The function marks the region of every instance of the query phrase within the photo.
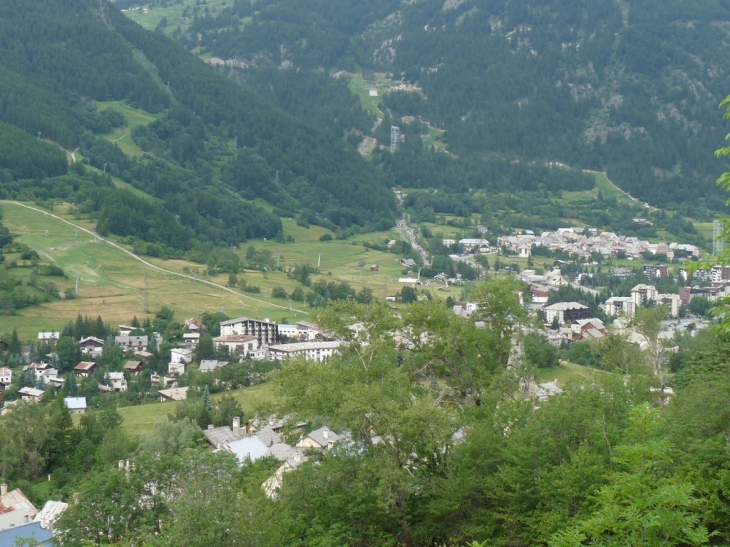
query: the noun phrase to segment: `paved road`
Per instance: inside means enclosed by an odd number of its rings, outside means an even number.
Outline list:
[[[415,229],[408,226],[409,216],[405,213],[402,219],[397,220],[397,229],[404,232],[409,242],[413,248],[415,250],[419,253],[425,266],[429,266],[431,262],[428,254],[418,242]]]
[[[269,306],[289,311],[289,307],[279,305],[242,294],[228,287],[203,279],[165,269],[147,261],[130,251],[108,239],[102,237],[90,230],[81,226],[75,224],[59,216],[44,210],[14,201],[7,202],[50,216],[90,235],[120,250],[138,261],[151,268],[164,273],[175,276],[188,279],[205,284],[230,293],[238,297],[240,303],[244,303],[242,299],[260,303]],[[290,311],[308,314],[307,311],[292,308]]]

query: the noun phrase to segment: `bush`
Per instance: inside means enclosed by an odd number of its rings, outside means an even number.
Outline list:
[[[288,294],[284,288],[280,286],[277,286],[272,289],[272,297],[285,299],[288,298]]]

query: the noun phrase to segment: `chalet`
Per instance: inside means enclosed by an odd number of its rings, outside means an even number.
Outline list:
[[[104,342],[102,339],[91,336],[89,337],[81,338],[79,342],[79,346],[80,350],[83,355],[88,355],[92,358],[96,358],[102,355]]]
[[[126,325],[119,325],[119,329],[120,335],[124,336],[128,336],[132,331],[137,330],[137,327]]]
[[[581,319],[576,321],[571,324],[571,329],[574,334],[579,337],[582,333],[591,330],[596,330],[600,332],[604,335],[608,332],[604,324],[600,319],[596,318],[591,318],[587,319]]]
[[[135,336],[121,335],[115,337],[115,344],[120,347],[125,351],[133,352],[141,350],[146,352],[148,344],[148,338],[146,335],[140,336]]]
[[[116,392],[127,392],[127,382],[123,372],[106,372],[105,379],[110,390]]]
[[[38,512],[37,508],[32,504],[20,489],[8,490],[7,484],[0,484],[0,529],[10,529],[29,524]],[[14,542],[12,543],[7,543],[7,545],[19,545],[20,543]]]
[[[149,362],[154,356],[154,354],[148,351],[139,350],[134,352],[134,356],[141,361],[145,363]]]
[[[140,361],[127,361],[123,367],[123,372],[127,372],[131,376],[136,376],[142,373],[143,369],[143,363]]]
[[[214,345],[217,351],[221,351],[225,348],[229,355],[241,358],[249,357],[249,355],[259,349],[259,340],[256,336],[250,335],[223,335],[213,339]],[[278,329],[277,336],[278,338]]]
[[[272,344],[276,344],[279,340],[278,325],[266,318],[262,321],[243,317],[225,321],[220,323],[221,337],[230,336],[238,336],[243,335],[256,337],[258,340],[258,348]]]
[[[185,319],[185,327],[187,328],[188,332],[201,334],[203,330],[203,326],[200,322],[193,318]]]
[[[314,431],[304,436],[297,442],[296,447],[305,448],[320,450],[330,450],[341,437],[325,426]]]
[[[86,397],[65,397],[64,400],[64,404],[71,414],[81,414],[85,413],[87,408],[87,404]]]
[[[161,402],[170,401],[182,401],[187,399],[187,395],[188,387],[177,387],[168,389],[160,390],[158,392]]]
[[[194,350],[197,346],[199,342],[200,338],[200,333],[195,332],[183,333],[183,339],[186,349],[190,350]]]
[[[39,363],[31,363],[30,365],[23,367],[23,372],[29,371],[33,374],[34,380],[38,381],[42,378],[47,377],[57,376],[58,371],[49,364],[44,362]]]
[[[404,258],[400,261],[401,265],[402,265],[408,268],[415,268],[417,265],[416,261],[413,259],[408,258]]]
[[[343,343],[342,341],[325,341],[321,342],[305,342],[286,344],[273,345],[269,347],[269,360],[283,360],[291,357],[302,356],[309,360],[321,361],[325,361],[334,354]]]
[[[7,352],[9,348],[9,343],[6,342],[2,340],[0,340],[0,351]]]
[[[0,367],[0,390],[10,386],[12,383],[12,369],[5,367]]]
[[[74,367],[74,372],[77,377],[81,377],[83,378],[88,377],[92,375],[96,367],[96,363],[88,361],[83,361]]]
[[[179,375],[184,374],[186,369],[187,363],[183,362],[170,362],[168,365],[168,374],[173,375]]]
[[[379,270],[379,266],[377,265],[371,265],[369,269],[370,269],[371,272],[378,272]]]
[[[18,390],[22,400],[32,402],[39,402],[43,400],[44,391],[42,390],[30,387],[25,387]]]

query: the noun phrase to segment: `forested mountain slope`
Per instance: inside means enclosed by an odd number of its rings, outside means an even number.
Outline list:
[[[9,0],[0,3],[0,123],[0,166],[0,196],[30,199],[66,198],[77,202],[82,209],[98,215],[100,231],[131,235],[177,249],[189,249],[200,244],[237,244],[249,237],[273,237],[282,232],[279,216],[299,215],[330,227],[346,229],[354,226],[383,227],[391,226],[395,201],[382,173],[339,138],[306,125],[245,90],[162,35],[149,33],[119,13],[113,4],[88,0],[58,2]],[[122,100],[136,109],[155,114],[156,122],[132,128],[131,137],[141,153],[137,156],[126,155],[114,142],[100,137],[126,124],[125,117],[108,102]],[[127,182],[159,200],[160,207],[114,188],[111,180],[76,163],[70,171],[36,141],[40,138],[76,152],[91,166]],[[274,213],[252,203],[253,198],[263,198],[276,208]],[[13,138],[13,125],[31,134],[26,138]],[[27,158],[35,156],[36,169],[29,168]]]
[[[199,12],[188,31],[177,29],[172,33],[188,46],[233,62],[244,69],[242,79],[261,93],[276,97],[280,105],[294,112],[302,106],[283,92],[282,73],[313,74],[319,69],[381,71],[422,90],[386,94],[382,102],[394,120],[410,115],[445,130],[448,149],[462,160],[456,165],[417,149],[418,162],[396,157],[382,159],[397,183],[432,186],[462,184],[499,176],[490,162],[520,159],[562,163],[585,169],[606,170],[613,181],[639,199],[691,215],[703,208],[722,209],[725,200],[713,183],[723,168],[712,156],[725,134],[716,105],[730,92],[730,76],[726,68],[730,28],[730,4],[721,0],[618,0],[598,3],[573,0],[433,0],[411,1],[391,0],[324,2],[317,0],[240,0],[223,10]],[[528,176],[554,189],[539,173]],[[437,176],[445,170],[452,174],[445,181]],[[523,189],[518,180],[507,185]]]

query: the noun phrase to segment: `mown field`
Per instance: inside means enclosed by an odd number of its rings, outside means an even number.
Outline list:
[[[141,257],[151,264],[172,272],[166,273],[147,265],[108,243],[43,212],[33,211],[11,202],[0,202],[4,216],[3,221],[15,237],[63,269],[68,277],[57,282],[60,288],[71,287],[79,276],[79,298],[61,300],[25,309],[15,316],[0,316],[0,334],[17,328],[22,340],[33,339],[39,330],[60,328],[79,314],[103,317],[105,321],[115,324],[129,321],[135,314],[141,321],[163,306],[173,308],[178,319],[199,316],[202,312],[223,310],[231,317],[249,315],[285,322],[304,320],[310,315],[306,304],[288,301],[271,297],[272,288],[282,285],[289,294],[300,284],[282,272],[243,271],[237,277],[262,289],[259,295],[227,290],[228,274],[211,277],[200,274],[197,282],[185,277],[185,270],[205,270],[205,266],[182,260],[165,260]],[[400,290],[397,280],[402,274],[397,255],[365,248],[362,243],[400,238],[398,231],[359,235],[347,240],[320,241],[320,236],[328,231],[318,227],[303,228],[284,218],[284,234],[294,236],[295,242],[285,244],[260,240],[245,243],[238,251],[243,256],[248,246],[270,250],[283,267],[306,263],[316,267],[319,260],[323,279],[347,282],[357,290],[363,287],[371,288],[375,297],[381,299]],[[73,216],[67,206],[55,206],[52,213],[81,227],[93,230],[93,222]],[[370,265],[378,265],[380,271],[370,272]],[[145,313],[145,299],[149,302],[149,313]],[[220,286],[205,284],[201,280],[209,281]]]
[[[122,426],[125,433],[131,437],[135,437],[153,430],[156,423],[167,421],[170,414],[174,413],[175,402],[163,402],[151,404],[119,408],[118,411],[124,420]],[[231,395],[238,401],[245,412],[245,419],[253,418],[258,412],[265,412],[269,410],[274,401],[274,396],[271,384],[261,384],[252,387],[229,391],[213,395],[214,400],[225,395]]]

